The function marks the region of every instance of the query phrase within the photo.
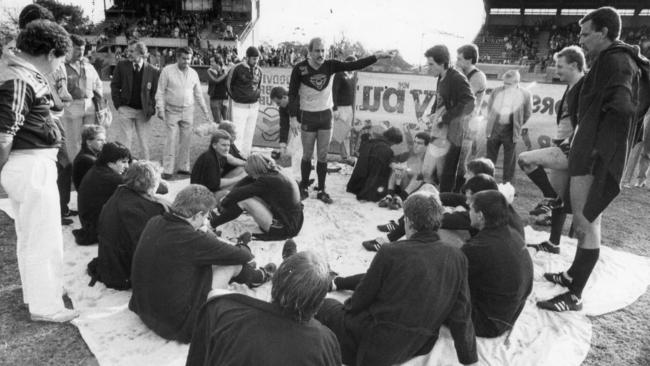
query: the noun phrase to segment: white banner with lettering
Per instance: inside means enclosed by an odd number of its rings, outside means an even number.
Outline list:
[[[406,131],[419,131],[425,127],[419,121],[421,117],[428,114],[435,100],[436,78],[424,75],[373,73],[359,72],[356,93],[354,126],[357,131],[365,125],[382,123],[388,126],[395,126]],[[527,150],[550,146],[556,130],[556,111],[566,86],[559,84],[534,83],[521,83],[522,87],[530,91],[533,97],[533,114],[524,127],[520,148]],[[270,90],[276,86],[282,86],[288,89],[291,69],[283,68],[263,68],[262,93],[260,100],[260,109],[254,142],[255,146],[277,147],[279,136],[279,118],[277,109],[270,99]],[[488,80],[487,94],[483,101],[483,109],[485,109],[492,89],[502,84],[501,80]],[[332,151],[339,151],[336,147],[337,141],[332,141]]]

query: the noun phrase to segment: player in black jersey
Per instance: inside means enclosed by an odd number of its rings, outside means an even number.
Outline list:
[[[291,74],[289,90],[289,106],[290,120],[293,127],[301,126],[301,135],[303,151],[301,166],[301,198],[306,198],[309,179],[312,167],[311,162],[314,150],[314,145],[317,144],[317,163],[318,191],[317,198],[326,203],[332,203],[331,199],[325,191],[325,182],[327,171],[327,154],[332,133],[332,86],[330,82],[331,76],[338,72],[357,70],[372,65],[380,58],[392,58],[392,53],[378,52],[371,56],[351,62],[343,62],[335,60],[325,60],[325,47],[322,38],[313,38],[309,44],[309,59],[296,64]]]

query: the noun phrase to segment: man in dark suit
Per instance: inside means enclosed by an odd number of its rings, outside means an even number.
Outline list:
[[[143,159],[150,160],[150,154],[147,142],[150,138],[151,128],[150,118],[155,114],[155,97],[160,71],[146,61],[148,55],[147,46],[141,41],[130,42],[128,49],[128,60],[120,61],[115,67],[111,83],[111,93],[114,105],[118,113],[117,123],[119,127],[116,140],[122,143],[132,151],[132,139],[135,132],[142,147]]]

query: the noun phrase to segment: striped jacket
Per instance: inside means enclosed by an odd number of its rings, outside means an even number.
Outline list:
[[[61,132],[54,120],[50,110],[53,105],[53,99],[50,87],[45,76],[38,71],[34,66],[18,56],[8,53],[3,55],[3,66],[0,70],[0,133],[12,135],[13,139],[12,149],[58,148],[62,138]]]

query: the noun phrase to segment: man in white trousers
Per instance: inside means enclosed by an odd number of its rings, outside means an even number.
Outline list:
[[[163,155],[163,179],[170,179],[175,172],[184,175],[190,175],[190,147],[194,114],[194,102],[198,103],[207,121],[213,123],[212,115],[206,104],[197,72],[189,66],[193,51],[185,46],[176,50],[177,63],[166,66],[160,73],[157,91],[155,96],[157,115],[166,125],[167,134],[165,148]]]
[[[17,243],[17,258],[24,299],[33,321],[66,322],[78,316],[77,311],[66,308],[63,301],[63,244],[56,161],[62,135],[50,112],[52,93],[45,75],[50,74],[62,64],[65,54],[73,48],[68,33],[60,26],[53,22],[45,20],[35,20],[21,31],[17,39],[18,53],[2,55],[6,66],[0,69],[0,181],[11,202],[15,220]]]
[[[257,65],[259,58],[259,52],[256,47],[251,46],[246,51],[246,59],[232,68],[227,79],[227,89],[232,101],[231,115],[232,121],[240,132],[235,140],[235,144],[245,158],[250,156],[258,116],[260,91],[262,76],[261,68]]]

